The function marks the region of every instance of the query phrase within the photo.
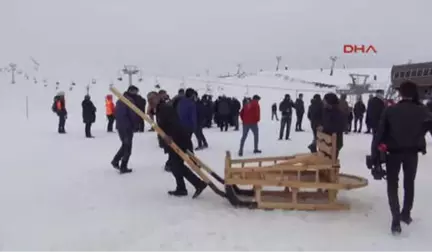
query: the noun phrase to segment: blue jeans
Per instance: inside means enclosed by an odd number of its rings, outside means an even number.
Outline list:
[[[258,150],[259,134],[258,124],[243,124],[243,128],[241,140],[240,145],[240,152],[243,152],[244,144],[247,138],[249,131],[250,130],[251,130],[254,136],[254,150]]]

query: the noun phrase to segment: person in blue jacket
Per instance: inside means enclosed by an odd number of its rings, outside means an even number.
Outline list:
[[[128,168],[128,164],[132,149],[132,145],[133,135],[135,131],[138,127],[140,122],[139,116],[124,103],[119,99],[116,104],[116,111],[115,115],[116,119],[116,127],[119,137],[121,141],[121,146],[111,162],[114,168],[119,170],[120,174],[129,173],[133,171]],[[129,100],[136,105],[136,98],[138,94],[139,90],[136,86],[131,85],[123,95]]]
[[[180,119],[180,122],[183,127],[187,132],[188,133],[190,138],[192,137],[193,132],[195,132],[197,128],[197,109],[196,104],[194,100],[195,91],[191,88],[187,88],[189,89],[186,89],[185,96],[181,98],[180,99],[177,104],[177,112]]]

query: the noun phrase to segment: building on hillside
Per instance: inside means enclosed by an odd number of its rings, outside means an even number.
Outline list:
[[[402,82],[406,80],[410,80],[417,84],[419,91],[419,95],[421,99],[432,98],[432,62],[425,62],[421,63],[413,63],[398,65],[394,65],[391,70],[391,87],[393,90],[393,94],[397,90]]]

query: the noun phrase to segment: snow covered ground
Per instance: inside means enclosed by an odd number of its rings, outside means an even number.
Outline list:
[[[199,199],[169,197],[166,192],[174,187],[174,179],[161,168],[167,158],[158,147],[155,133],[147,132],[135,135],[131,166],[135,171],[131,174],[121,176],[108,164],[119,146],[118,135],[105,133],[104,97],[108,92],[108,80],[99,81],[89,90],[98,109],[97,120],[93,128],[95,139],[85,139],[81,115],[81,101],[85,93],[85,87],[80,85],[67,92],[68,84],[61,84],[61,89],[67,91],[66,103],[69,113],[66,128],[69,134],[61,135],[56,134],[57,118],[50,109],[55,90],[52,84],[45,88],[40,84],[19,80],[16,85],[9,84],[9,75],[0,74],[0,110],[2,117],[0,128],[0,137],[2,141],[0,165],[0,250],[250,250],[427,250],[431,248],[432,219],[429,214],[432,204],[429,200],[432,157],[428,154],[420,159],[416,190],[416,199],[413,213],[414,223],[405,228],[401,237],[395,238],[389,234],[390,215],[387,203],[385,182],[372,180],[364,164],[364,157],[369,151],[370,135],[354,134],[346,136],[344,148],[341,153],[342,171],[370,178],[370,184],[367,188],[341,193],[341,199],[351,202],[352,210],[343,212],[263,211],[259,210],[235,209],[225,200],[206,189]],[[259,94],[262,98],[262,121],[260,125],[260,146],[264,156],[281,155],[307,151],[306,146],[311,140],[311,132],[292,133],[292,141],[277,141],[278,123],[270,120],[270,104],[280,101],[285,93],[296,94],[296,90],[304,90],[306,104],[315,92],[325,93],[328,89],[321,89],[305,84],[284,82],[279,79],[262,74],[239,80],[217,80],[237,85],[212,84],[213,92],[241,98],[247,90],[244,84],[259,86],[249,88],[249,94]],[[214,128],[204,130],[211,148],[198,153],[199,157],[222,176],[224,152],[229,150],[236,154],[241,133],[232,131],[222,133]],[[179,88],[180,81],[161,77],[158,82],[172,94]],[[153,89],[155,79],[150,77],[138,84],[144,94]],[[188,79],[185,84],[205,92],[206,82]],[[245,156],[252,156],[252,136],[246,144]],[[123,83],[116,83],[116,87],[122,90],[127,86]],[[29,104],[28,120],[26,116],[26,96]],[[309,75],[296,76],[307,80]],[[309,129],[306,119],[303,128]]]

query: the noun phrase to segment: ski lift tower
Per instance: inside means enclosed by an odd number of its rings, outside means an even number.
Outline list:
[[[11,84],[16,84],[15,78],[15,74],[17,70],[17,64],[13,63],[10,63],[9,66],[9,70],[10,70],[12,75],[12,79]]]
[[[361,95],[375,93],[377,89],[371,89],[371,84],[367,82],[370,75],[368,74],[360,74],[352,73],[348,75],[352,78],[352,83],[348,83],[347,86],[349,88],[343,89],[338,89],[335,91],[339,94],[345,94],[352,97],[352,96],[356,97]]]
[[[123,74],[128,75],[129,79],[129,86],[133,85],[132,84],[132,76],[136,74],[140,73],[140,71],[137,66],[133,65],[125,65],[123,69],[122,70]]]
[[[338,59],[338,57],[336,56],[332,56],[329,58],[331,61],[331,62],[330,76],[333,76],[335,64]]]

